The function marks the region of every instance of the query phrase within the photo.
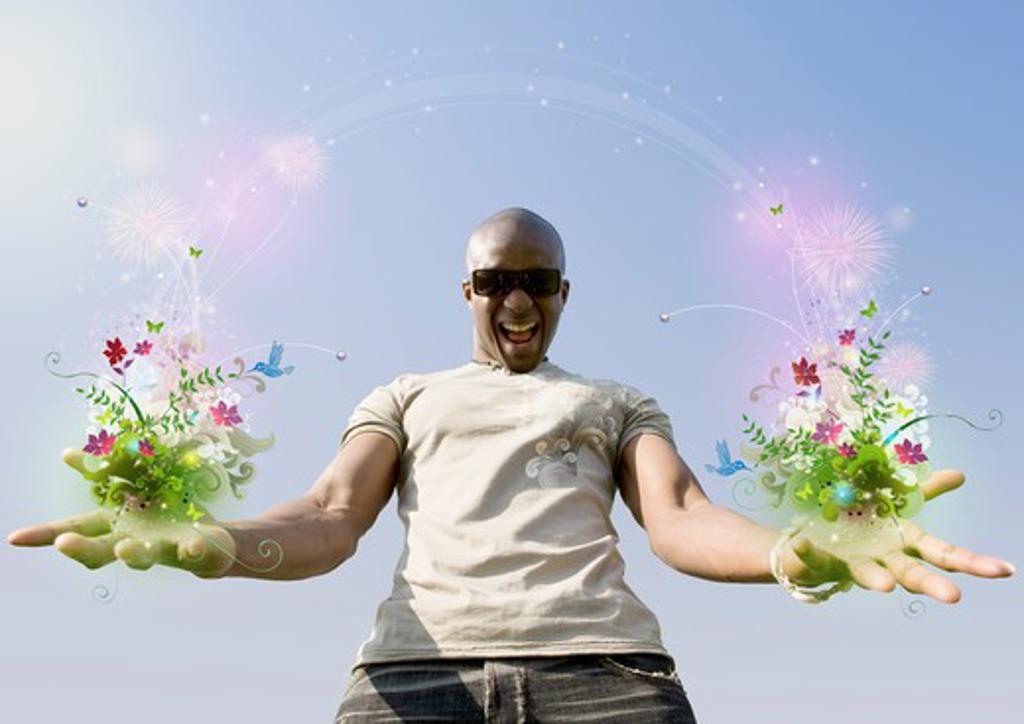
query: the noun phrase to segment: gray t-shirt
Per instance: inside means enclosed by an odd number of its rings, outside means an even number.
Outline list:
[[[670,421],[654,399],[625,384],[574,375],[545,360],[529,373],[512,373],[501,366],[476,362],[432,373],[402,375],[373,391],[356,407],[342,436],[341,446],[361,432],[378,431],[392,437],[399,451],[398,514],[405,527],[405,547],[394,573],[392,595],[379,605],[371,636],[360,647],[355,664],[428,658],[524,656],[642,652],[667,654],[656,618],[624,581],[624,565],[610,513],[617,489],[614,475],[622,448],[639,433],[656,433],[674,444]]]

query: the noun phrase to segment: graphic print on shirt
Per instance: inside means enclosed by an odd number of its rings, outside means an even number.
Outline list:
[[[537,441],[533,448],[537,454],[526,463],[525,472],[528,478],[535,479],[541,488],[569,487],[575,484],[582,458],[592,453],[609,465],[620,433],[620,422],[614,414],[616,396],[621,405],[626,399],[625,389],[603,386],[597,389],[589,388],[582,390],[573,389],[568,392],[564,388],[559,392],[566,397],[558,401],[564,404],[567,398],[571,400],[574,414],[564,427],[555,434]]]

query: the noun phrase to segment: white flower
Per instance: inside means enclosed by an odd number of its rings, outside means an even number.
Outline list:
[[[211,460],[215,462],[222,463],[226,461],[231,451],[229,447],[222,442],[212,441],[201,445],[196,450],[197,454],[205,460]]]
[[[218,389],[216,393],[216,397],[211,406],[215,406],[222,401],[229,407],[236,405],[241,401],[241,395],[233,390],[230,386],[225,386]]]

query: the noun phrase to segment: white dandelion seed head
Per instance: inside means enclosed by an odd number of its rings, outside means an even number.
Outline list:
[[[268,143],[265,156],[277,181],[287,188],[297,193],[319,184],[325,174],[328,157],[316,139],[310,136],[294,135]]]
[[[111,210],[111,217],[107,223],[107,230],[115,246],[115,253],[131,263],[149,268],[161,261],[163,254],[176,246],[182,246],[190,223],[185,209],[156,183],[151,184],[123,195]]]
[[[901,391],[912,385],[915,390],[928,385],[932,378],[934,367],[932,359],[928,352],[916,344],[908,342],[900,342],[886,348],[877,364],[877,373],[880,378],[885,380],[890,389]],[[916,404],[922,404],[919,397]]]
[[[819,210],[801,222],[797,235],[794,252],[803,271],[806,284],[817,293],[838,293],[842,295],[857,293],[874,284],[889,266],[890,248],[883,226],[862,209],[850,206],[836,206]]]

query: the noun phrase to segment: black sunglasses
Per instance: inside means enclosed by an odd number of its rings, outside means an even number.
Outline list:
[[[480,269],[472,271],[472,287],[475,294],[482,296],[502,296],[510,293],[514,288],[519,287],[532,296],[549,296],[559,292],[561,285],[561,272],[557,269],[506,270],[502,269]]]

